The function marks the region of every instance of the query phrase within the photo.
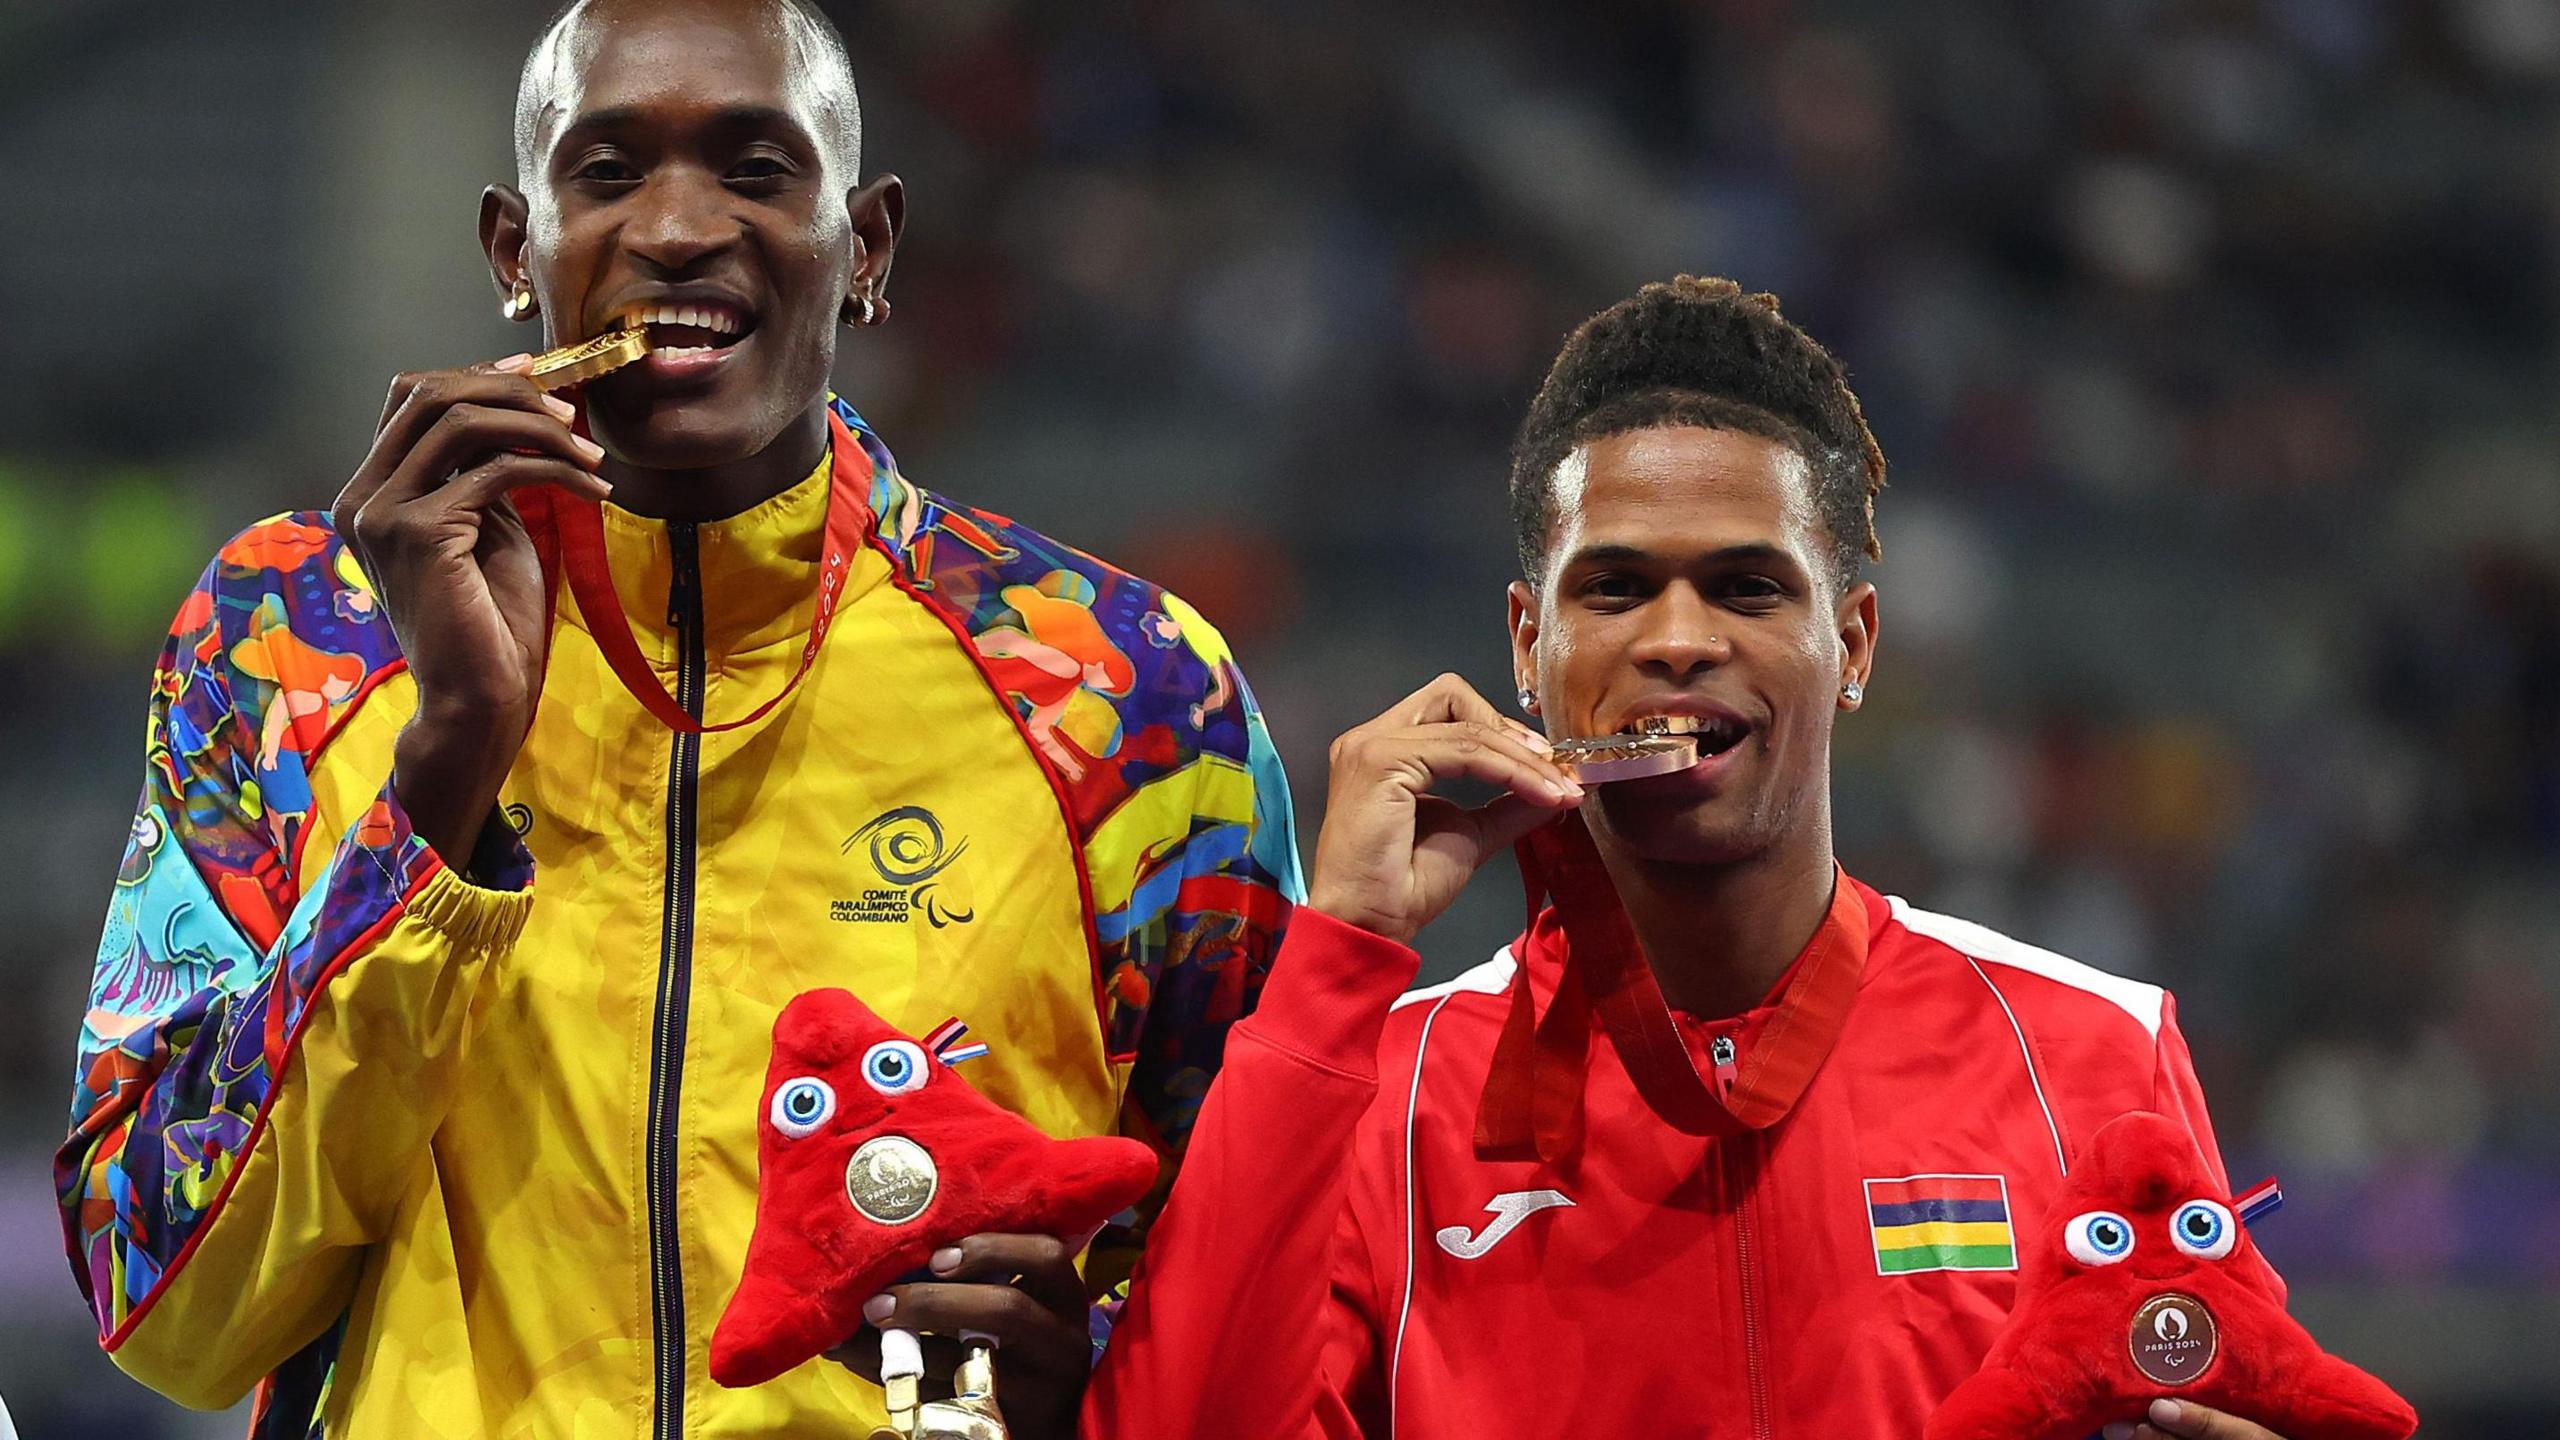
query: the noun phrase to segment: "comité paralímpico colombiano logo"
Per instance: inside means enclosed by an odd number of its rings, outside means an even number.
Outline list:
[[[839,849],[848,856],[862,850],[879,883],[867,886],[856,896],[831,901],[830,919],[858,923],[904,922],[919,913],[936,929],[969,922],[975,918],[974,900],[962,876],[950,869],[969,848],[966,837],[950,843],[937,817],[923,806],[904,806],[887,811],[852,833]]]

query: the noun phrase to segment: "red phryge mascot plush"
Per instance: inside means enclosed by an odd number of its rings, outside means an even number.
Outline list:
[[[2069,1216],[2028,1249],[2019,1305],[1980,1372],[1954,1391],[1927,1424],[1923,1440],[2082,1440],[2108,1423],[2140,1418],[2153,1398],[2166,1395],[2238,1414],[2292,1440],[2407,1440],[2418,1424],[2413,1408],[2375,1377],[2325,1352],[2282,1308],[2279,1283],[2210,1176],[2187,1131],[2161,1115],[2135,1111],[2101,1126],[2070,1176],[2055,1213]]]
[[[1158,1162],[1144,1144],[1116,1136],[1055,1140],[975,1092],[946,1062],[984,1052],[984,1046],[959,1047],[956,1022],[936,1029],[930,1050],[892,1028],[849,992],[828,988],[799,995],[778,1016],[760,1124],[758,1207],[744,1274],[713,1335],[709,1373],[724,1387],[760,1384],[844,1341],[861,1326],[863,1303],[927,1261],[934,1250],[980,1232],[1083,1236],[1144,1195],[1155,1179]]]

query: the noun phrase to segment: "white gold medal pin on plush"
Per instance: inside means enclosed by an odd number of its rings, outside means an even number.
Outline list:
[[[1639,721],[1633,733],[1563,739],[1553,743],[1554,762],[1581,784],[1599,784],[1665,775],[1690,768],[1701,761],[1700,737],[1705,723],[1692,716],[1655,716]]]

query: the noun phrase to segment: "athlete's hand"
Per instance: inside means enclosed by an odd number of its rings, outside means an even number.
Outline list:
[[[929,1265],[937,1281],[892,1286],[865,1306],[866,1327],[828,1356],[875,1383],[879,1383],[879,1326],[893,1326],[920,1334],[926,1369],[921,1391],[927,1400],[950,1397],[964,1331],[996,1339],[997,1400],[1014,1440],[1072,1440],[1092,1361],[1087,1295],[1072,1249],[1052,1236],[983,1233],[936,1252]]]
[[[2106,1440],[2285,1440],[2265,1428],[2214,1409],[2196,1404],[2163,1398],[2153,1401],[2145,1422],[2119,1422],[2106,1426],[2102,1433]]]
[[[370,452],[334,502],[332,518],[377,591],[417,687],[417,715],[395,744],[396,793],[419,835],[456,869],[465,865],[532,720],[547,642],[543,582],[530,536],[507,497],[517,487],[547,482],[598,500],[611,490],[596,472],[604,452],[568,428],[575,411],[564,401],[545,396],[526,378],[529,356],[466,369],[405,374],[393,380]]]
[[[1331,746],[1326,812],[1318,842],[1308,902],[1314,909],[1403,944],[1446,909],[1479,866],[1551,817],[1582,802],[1583,788],[1556,765],[1545,737],[1504,715],[1458,677],[1446,673],[1375,719],[1346,733]],[[1436,786],[1461,777],[1493,784],[1507,792],[1471,810],[1431,793]]]

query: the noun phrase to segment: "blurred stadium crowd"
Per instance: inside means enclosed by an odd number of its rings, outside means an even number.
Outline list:
[[[1841,853],[1885,889],[2175,990],[2237,1173],[2281,1172],[2295,1200],[2263,1235],[2317,1330],[2418,1397],[2436,1436],[2545,1435],[2560,1394],[2546,1357],[2560,1296],[2560,11],[2550,0],[1458,0],[1099,3],[891,0],[835,5],[865,87],[868,157],[912,186],[890,327],[857,338],[840,380],[922,482],[1069,537],[1183,591],[1235,641],[1291,762],[1311,843],[1328,739],[1445,667],[1506,695],[1500,588],[1511,574],[1501,488],[1508,436],[1566,328],[1647,278],[1715,271],[1768,291],[1847,361],[1893,469],[1881,507],[1883,647],[1873,701],[1840,735]],[[0,716],[8,829],[0,1020],[0,1381],[28,1436],[204,1434],[113,1376],[87,1345],[42,1178],[66,1099],[72,1027],[137,781],[147,667],[170,609],[220,536],[261,512],[324,503],[356,460],[389,374],[513,349],[471,240],[477,185],[506,175],[507,96],[541,9],[497,0],[348,7],[31,0],[0,15],[0,162],[21,180],[0,225],[0,668],[23,703]],[[1477,961],[1517,925],[1516,894],[1493,880],[1425,941],[1437,974]]]

